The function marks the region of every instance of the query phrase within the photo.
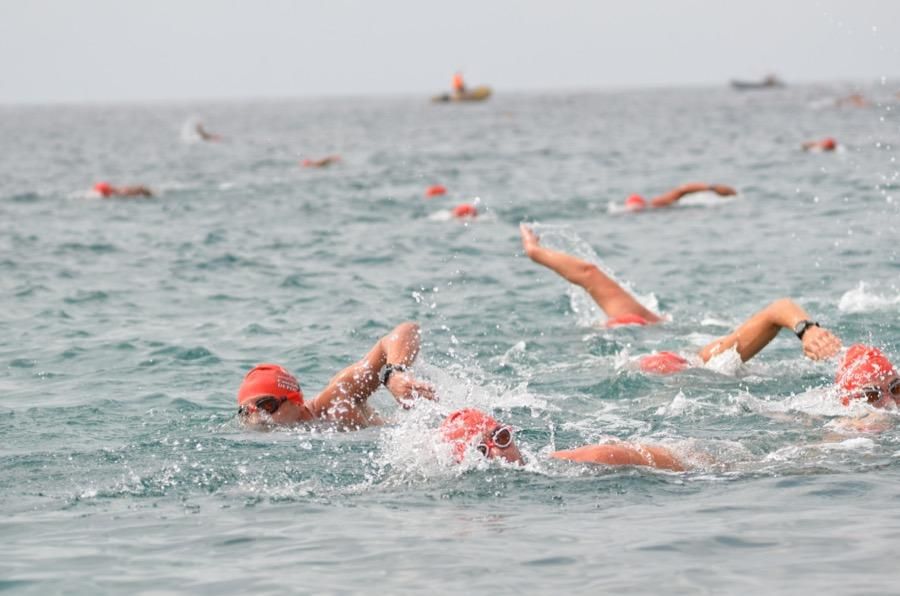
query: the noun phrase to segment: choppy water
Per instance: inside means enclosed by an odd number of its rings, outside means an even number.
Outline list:
[[[628,358],[659,348],[690,352],[779,296],[791,295],[849,342],[872,341],[899,357],[897,101],[888,85],[865,90],[880,103],[869,109],[838,109],[821,100],[847,92],[838,86],[742,94],[723,89],[499,96],[484,105],[434,106],[418,99],[0,108],[0,363],[0,537],[0,587],[31,594],[117,592],[479,592],[792,593],[895,593],[900,430],[860,437],[836,435],[829,423],[838,412],[827,389],[834,366],[803,360],[797,340],[786,333],[750,364],[653,379],[633,371]],[[341,435],[317,430],[245,431],[234,422],[234,395],[244,372],[257,361],[279,361],[295,371],[309,396],[395,324],[408,318],[420,322],[425,335],[418,373],[437,384],[442,402],[401,413],[384,391],[373,400],[395,425]],[[604,330],[590,301],[521,255],[517,225],[535,220],[547,243],[596,259],[673,320],[656,328]],[[444,413],[470,403],[518,426],[528,466],[448,465],[432,433]],[[668,444],[697,467],[683,474],[550,463],[546,453],[610,437]],[[691,180],[726,182],[741,190],[734,201],[695,197],[673,209],[631,217],[609,207],[634,191],[649,195]],[[99,200],[85,193],[99,179],[149,185],[161,193],[156,200]],[[230,140],[218,145],[186,142],[181,125],[195,117]],[[476,196],[484,216],[466,225],[439,213]],[[837,154],[803,154],[798,143],[829,134],[844,145]],[[298,168],[297,159],[340,153],[344,163],[322,171]],[[422,190],[435,182],[447,185],[451,196],[426,201]]]

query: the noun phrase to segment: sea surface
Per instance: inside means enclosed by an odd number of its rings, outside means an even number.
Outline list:
[[[866,410],[839,407],[832,384],[836,363],[807,361],[795,336],[785,331],[757,358],[741,366],[725,360],[670,377],[650,377],[635,370],[634,358],[659,349],[690,354],[775,299],[789,295],[848,343],[871,342],[900,359],[900,298],[897,86],[890,81],[861,87],[873,107],[836,107],[833,100],[857,88],[839,83],[745,93],[719,88],[497,95],[485,104],[432,105],[423,97],[0,107],[0,590],[18,594],[422,593],[897,594],[900,535],[900,427],[863,435],[842,433],[834,421]],[[343,434],[319,427],[255,432],[237,424],[235,395],[244,373],[258,362],[280,362],[295,373],[310,397],[395,325],[407,319],[421,324],[423,349],[414,372],[435,384],[441,400],[403,412],[383,389],[371,399],[390,425]],[[522,255],[518,224],[532,221],[547,245],[579,254],[604,268],[671,320],[659,327],[607,329],[589,298]],[[455,465],[434,432],[447,412],[475,406],[514,426],[528,464],[521,468],[472,458]],[[676,451],[692,468],[685,473],[578,465],[548,459],[551,450],[613,440],[659,443]],[[650,197],[689,180],[733,185],[739,196],[696,195],[669,209],[630,215],[617,207],[632,192]],[[97,180],[151,186],[154,199],[100,199],[89,190]],[[836,153],[803,153],[800,142],[828,135],[841,143]],[[480,217],[462,222],[447,215],[453,205],[476,201]],[[298,161],[338,153],[343,161],[325,169],[301,168]],[[201,143],[190,131],[195,121],[227,138],[222,143]],[[427,200],[424,189],[445,184],[449,195]]]

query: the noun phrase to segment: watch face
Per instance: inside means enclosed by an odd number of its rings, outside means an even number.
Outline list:
[[[814,321],[807,320],[803,320],[798,322],[794,328],[794,331],[797,336],[802,338],[802,336],[809,327],[817,325]]]

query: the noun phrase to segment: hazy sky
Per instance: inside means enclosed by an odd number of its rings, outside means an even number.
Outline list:
[[[758,78],[772,70],[789,82],[838,79],[873,80],[883,75],[900,80],[900,2],[892,0],[542,0],[255,0],[0,0],[0,102],[174,99],[363,94],[431,94],[447,88],[452,71],[462,68],[470,84],[486,83],[502,90],[623,87],[700,83],[721,84],[733,77]]]

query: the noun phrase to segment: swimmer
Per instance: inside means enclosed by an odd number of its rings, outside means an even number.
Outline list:
[[[451,212],[454,217],[459,218],[473,218],[477,217],[478,213],[476,206],[473,204],[464,203],[456,206]]]
[[[123,186],[114,186],[106,182],[99,182],[94,185],[93,190],[104,198],[116,196],[125,197],[154,197],[153,193],[150,189],[143,185]]]
[[[680,199],[687,195],[699,192],[713,192],[723,197],[737,195],[736,190],[729,186],[717,184],[695,183],[687,183],[672,189],[648,201],[639,195],[635,194],[628,197],[625,202],[626,209],[630,211],[640,211],[649,207],[653,208],[666,207],[672,205]]]
[[[799,305],[788,299],[782,299],[774,302],[752,317],[731,334],[713,341],[698,353],[703,362],[734,347],[744,363],[770,343],[782,328],[793,330],[802,341],[804,354],[811,359],[818,360],[834,356],[842,346],[840,340],[830,332],[812,321],[810,317]],[[628,292],[595,265],[567,254],[542,247],[536,234],[526,224],[520,224],[520,230],[525,254],[532,260],[552,270],[567,280],[583,288],[609,318],[605,324],[609,327],[625,325],[646,325],[662,322],[662,318],[643,306]],[[687,367],[687,361],[669,352],[648,356],[641,366],[646,372],[675,372]]]
[[[461,72],[457,71],[452,77],[451,86],[455,95],[460,96],[464,95],[466,91],[466,87],[464,82],[463,77]]]
[[[354,430],[385,423],[366,401],[383,384],[403,409],[410,409],[418,398],[436,400],[431,384],[417,380],[409,370],[419,351],[419,326],[408,321],[399,325],[379,340],[361,360],[347,367],[332,378],[327,387],[312,400],[305,399],[297,379],[283,367],[275,364],[260,364],[247,373],[238,391],[239,418],[244,423],[257,426],[292,425],[316,419],[328,421],[343,430]]]
[[[203,141],[210,142],[219,142],[223,140],[223,137],[220,135],[206,131],[201,122],[197,122],[194,127],[197,134]]]
[[[831,137],[826,137],[826,138],[804,142],[801,147],[805,151],[830,152],[835,151],[837,147],[837,143],[835,139]]]
[[[305,159],[300,163],[304,167],[309,167],[322,168],[341,161],[341,157],[338,155],[331,155],[320,159]]]
[[[444,195],[448,192],[445,186],[439,184],[437,185],[433,185],[428,187],[425,192],[425,196],[428,198],[431,198]]]
[[[501,459],[514,464],[524,464],[524,460],[514,440],[514,431],[512,427],[500,423],[488,414],[472,408],[465,408],[452,413],[443,422],[440,429],[443,440],[451,444],[457,461],[462,461],[471,446],[487,459]],[[632,443],[614,443],[585,446],[569,450],[555,451],[549,455],[553,458],[582,463],[600,464],[614,466],[645,466],[682,472],[686,468],[669,450],[661,446]]]
[[[835,105],[839,107],[847,106],[863,108],[872,106],[871,104],[861,93],[854,93],[847,96],[840,98],[835,101]]]

